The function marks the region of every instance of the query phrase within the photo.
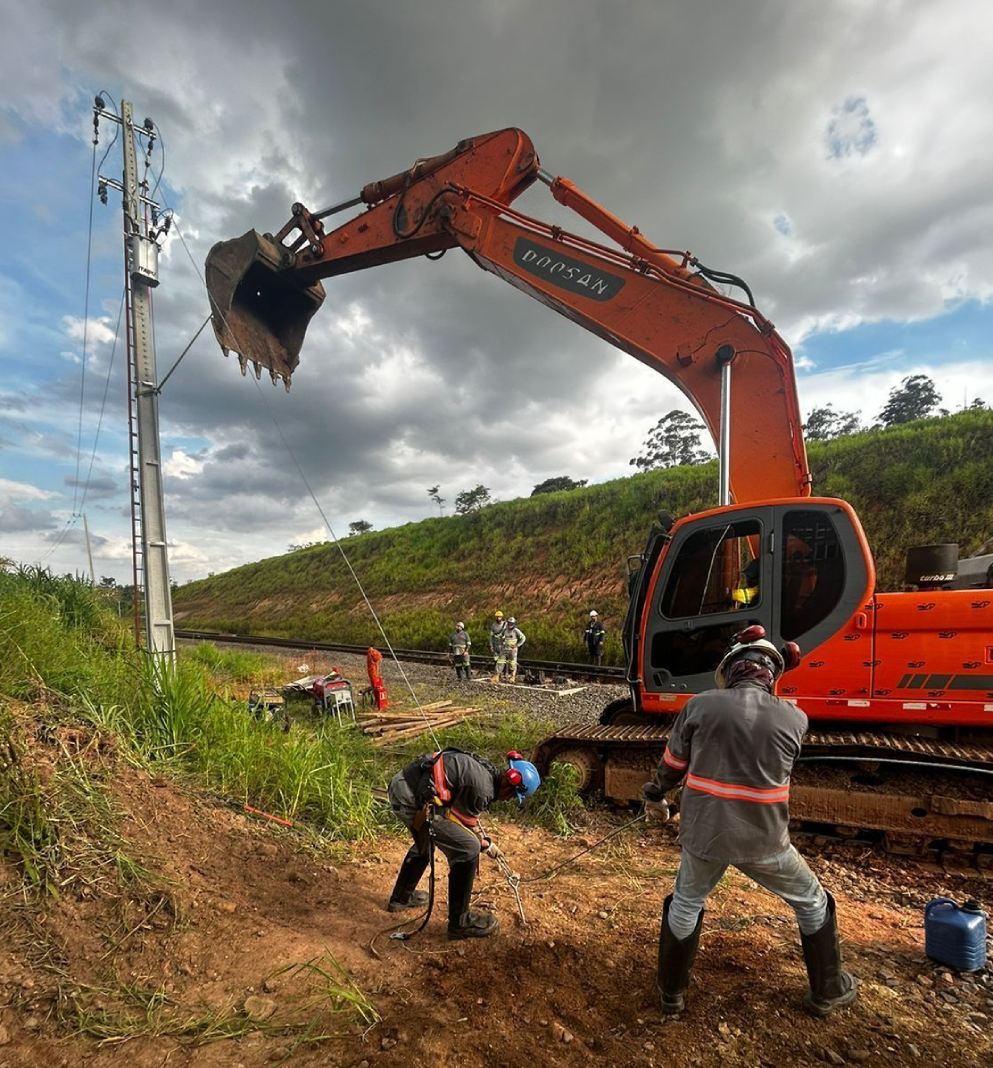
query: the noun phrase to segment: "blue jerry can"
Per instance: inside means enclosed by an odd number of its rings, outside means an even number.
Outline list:
[[[924,909],[925,949],[927,957],[963,972],[977,971],[984,966],[987,958],[986,947],[987,915],[976,901],[968,900],[960,907],[955,901],[946,897],[933,898]]]

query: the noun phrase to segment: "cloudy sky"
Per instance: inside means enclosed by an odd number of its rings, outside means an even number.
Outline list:
[[[172,207],[198,268],[212,243],[254,228],[275,231],[298,199],[315,208],[356,195],[359,188],[474,134],[516,124],[532,135],[545,169],[568,177],[659,245],[692,249],[703,262],[741,275],[794,351],[803,411],[830,402],[872,420],[904,375],[930,374],[952,411],[978,396],[993,404],[993,128],[993,10],[981,0],[943,3],[671,0],[285,0],[180,0],[166,5],[0,0],[6,59],[0,71],[0,152],[0,555],[61,570],[86,570],[81,515],[88,519],[97,576],[131,574],[123,349],[114,343],[122,285],[119,196],[94,206],[87,355],[82,361],[92,154],[91,104],[99,89],[154,119],[166,147],[160,199]],[[426,488],[439,483],[446,498],[482,482],[501,500],[523,495],[545,477],[564,474],[597,482],[622,475],[658,416],[687,402],[665,379],[483,272],[456,250],[437,263],[416,260],[334,279],[310,331],[291,393],[241,377],[206,329],[167,384],[160,402],[171,571],[180,582],[327,536],[295,464],[299,462],[333,526],[342,534],[358,518],[382,528],[433,514]],[[203,286],[175,231],[164,251],[154,303],[158,364],[163,375],[208,313]],[[529,213],[583,232],[538,184],[517,203]],[[102,173],[120,174],[119,144],[111,149]],[[97,159],[110,143],[104,126]]]

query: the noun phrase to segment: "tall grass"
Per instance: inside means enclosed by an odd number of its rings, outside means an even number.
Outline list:
[[[113,732],[133,758],[191,773],[219,792],[288,817],[306,819],[331,839],[370,836],[377,828],[371,787],[377,777],[369,745],[352,733],[329,727],[315,733],[280,731],[249,716],[244,704],[217,696],[202,656],[182,659],[173,671],[157,672],[133,644],[128,633],[87,585],[35,571],[0,574],[0,694],[23,699],[42,696],[51,706],[50,715]],[[34,828],[29,799],[36,795],[30,784],[5,778],[5,783],[27,804],[17,826]],[[221,667],[227,672],[268,671],[258,658],[221,657]]]

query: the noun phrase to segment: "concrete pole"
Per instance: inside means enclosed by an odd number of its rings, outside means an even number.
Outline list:
[[[149,653],[172,666],[175,660],[175,643],[168,560],[160,449],[157,381],[152,325],[151,289],[158,284],[157,269],[158,246],[148,235],[140,197],[132,104],[122,100],[124,172],[124,218],[128,282],[131,293],[131,323],[135,376],[135,403],[138,458],[141,542],[144,585],[146,647]]]

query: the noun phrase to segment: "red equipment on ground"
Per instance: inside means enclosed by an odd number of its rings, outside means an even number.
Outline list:
[[[363,697],[368,696],[377,710],[383,710],[389,706],[387,690],[381,676],[379,666],[383,658],[382,654],[373,647],[369,647],[366,654],[367,666],[367,672],[370,683],[370,687],[363,691]]]

